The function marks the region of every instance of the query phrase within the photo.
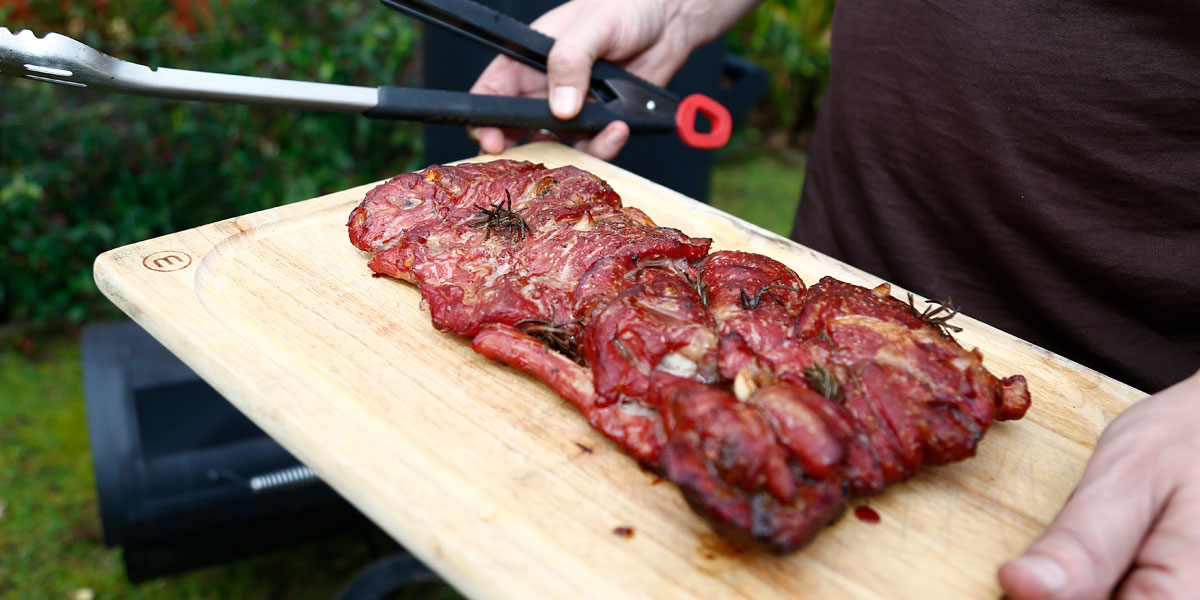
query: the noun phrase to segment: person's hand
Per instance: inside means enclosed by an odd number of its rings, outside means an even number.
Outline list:
[[[586,98],[592,65],[599,57],[615,62],[631,72],[657,85],[664,86],[696,47],[713,39],[731,25],[757,1],[747,0],[574,0],[551,10],[530,25],[557,40],[548,57],[546,74],[504,56],[499,56],[486,68],[470,91],[481,94],[548,98],[551,111],[559,119],[571,119],[579,113]],[[580,137],[575,147],[606,160],[614,158],[629,138],[629,125],[615,121],[590,139]],[[497,153],[516,144],[524,132],[477,127],[471,132],[484,153]]]
[[[1011,600],[1077,600],[1099,598],[1196,598],[1200,593],[1200,372],[1184,381],[1136,404],[1114,421],[1103,434],[1078,486],[1053,523],[1020,557],[1001,566],[998,574],[1001,585]]]

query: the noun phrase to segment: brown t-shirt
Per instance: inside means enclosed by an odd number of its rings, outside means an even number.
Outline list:
[[[793,236],[800,242],[932,298],[951,298],[965,313],[1152,393],[1200,369],[1200,3],[1175,1],[1033,0],[920,2],[903,0],[840,0],[834,18],[831,79],[811,146],[807,177]]]

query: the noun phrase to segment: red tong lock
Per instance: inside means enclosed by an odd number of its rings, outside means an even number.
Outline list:
[[[675,116],[676,130],[683,142],[690,147],[701,149],[715,149],[724,146],[730,138],[732,129],[732,119],[730,113],[723,105],[711,98],[702,94],[690,94],[680,103]],[[698,114],[705,116],[711,124],[711,129],[706,133],[697,132]]]

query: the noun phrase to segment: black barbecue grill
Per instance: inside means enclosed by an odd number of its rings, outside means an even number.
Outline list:
[[[371,523],[239,412],[137,325],[129,321],[85,327],[81,337],[82,355],[89,433],[105,544],[123,547],[127,576],[134,582],[282,547],[336,532],[366,531]]]

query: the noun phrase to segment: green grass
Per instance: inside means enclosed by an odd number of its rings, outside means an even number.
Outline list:
[[[790,233],[795,212],[798,205],[804,173],[803,161],[793,157],[783,158],[769,154],[758,154],[732,159],[717,165],[714,170],[710,202],[713,206],[786,237]]]
[[[32,346],[18,350],[11,336],[0,336],[4,349],[0,351],[0,600],[85,597],[90,589],[96,599],[186,599],[331,598],[360,569],[379,556],[380,537],[330,540],[307,544],[285,551],[154,580],[134,587],[125,580],[120,553],[103,545],[87,436],[78,341],[73,335],[39,338]],[[789,232],[804,172],[797,162],[762,154],[725,161],[714,172],[712,205],[784,235]],[[445,586],[431,591],[438,597],[455,597]]]
[[[104,547],[98,514],[84,408],[78,339],[70,335],[38,339],[32,352],[15,350],[10,343],[0,356],[0,599],[85,598],[89,589],[96,599],[145,599],[332,598],[359,569],[396,548],[381,534],[316,541],[284,551],[150,581],[133,587],[125,579],[119,550]],[[437,597],[455,597],[448,589],[435,590]]]

